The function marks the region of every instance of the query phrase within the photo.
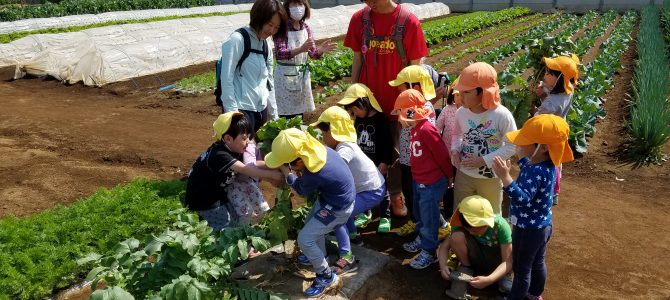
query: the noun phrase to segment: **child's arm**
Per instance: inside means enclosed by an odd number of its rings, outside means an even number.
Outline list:
[[[516,146],[509,141],[506,136],[508,132],[517,130],[515,121],[513,116],[507,109],[504,116],[502,116],[497,127],[503,141],[503,145],[498,149],[482,157],[486,165],[491,169],[493,162],[493,158],[496,156],[500,156],[501,158],[508,159],[515,154]]]
[[[534,168],[531,168],[530,174],[528,174],[529,181],[524,181],[518,182],[513,180],[510,174],[511,162],[508,160],[504,161],[501,157],[495,157],[493,168],[494,172],[501,180],[503,184],[503,190],[507,193],[510,198],[511,202],[524,203],[528,203],[533,199],[538,192],[543,192],[538,190],[538,182],[535,177],[538,175],[533,172]],[[545,178],[543,175],[541,178]]]
[[[441,275],[445,280],[450,280],[449,274],[450,276],[450,274],[448,266],[449,255],[450,249],[450,238],[448,237],[447,236],[439,247],[438,252],[439,267]]]
[[[246,165],[240,161],[236,161],[231,167],[233,171],[247,176],[265,179],[273,183],[280,184],[283,180],[283,176],[281,172],[277,170],[266,170],[250,164]]]
[[[307,180],[302,176],[299,177],[293,173],[292,173],[290,169],[284,165],[279,168],[282,174],[286,177],[286,183],[293,188],[296,193],[303,197],[311,194],[315,190],[319,187],[312,183],[311,180]]]
[[[442,141],[438,132],[436,128],[432,126],[426,126],[427,131],[425,135],[424,133],[422,139],[426,145],[424,148],[428,150],[433,158],[440,168],[443,174],[447,176],[450,182],[453,180],[454,176],[453,171],[453,167],[449,155],[444,155],[448,150]]]
[[[454,125],[452,133],[450,149],[450,158],[452,163],[455,167],[460,168],[460,150],[462,142],[463,135],[461,131],[460,124],[458,120],[458,110],[456,116],[456,120],[454,121]]]
[[[512,270],[512,244],[510,243],[500,245],[501,255],[502,261],[496,269],[492,273],[487,276],[476,276],[470,281],[470,285],[478,289],[482,289],[500,280],[508,273]]]

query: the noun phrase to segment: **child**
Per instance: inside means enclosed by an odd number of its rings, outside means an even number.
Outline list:
[[[445,145],[449,148],[452,143],[454,134],[456,119],[456,112],[458,107],[455,103],[455,98],[458,93],[459,92],[453,89],[458,80],[455,81],[448,89],[446,99],[446,105],[444,105],[438,117],[435,125]],[[447,219],[451,218],[453,212],[454,200],[454,189],[451,185],[447,190],[443,199],[443,217]],[[456,168],[453,168],[455,174],[457,172]]]
[[[304,293],[305,297],[318,297],[328,290],[338,285],[339,278],[330,268],[326,259],[325,235],[334,230],[343,232],[346,236],[346,229],[344,225],[350,217],[356,195],[355,184],[351,173],[347,165],[335,150],[325,147],[310,135],[297,128],[282,130],[272,143],[272,150],[265,158],[267,166],[273,168],[279,168],[286,177],[286,183],[292,187],[299,195],[306,196],[318,191],[318,197],[298,236],[297,241],[302,251],[311,263],[316,274],[316,278]],[[296,176],[292,171],[300,172],[302,176]]]
[[[336,44],[329,41],[324,42],[319,48],[315,47],[312,31],[305,21],[310,17],[311,10],[307,0],[286,0],[283,5],[289,16],[285,29],[277,32],[273,37],[277,62],[274,80],[277,106],[279,116],[289,119],[315,109],[312,92],[310,74],[307,64],[309,58],[316,59],[335,48]]]
[[[458,169],[454,190],[454,207],[465,197],[473,195],[479,195],[491,201],[494,213],[498,215],[502,215],[502,188],[499,181],[491,169],[494,155],[507,159],[514,154],[514,145],[505,140],[505,134],[516,129],[515,121],[510,111],[500,104],[500,95],[495,68],[486,63],[478,62],[470,65],[462,70],[456,88],[459,92],[462,107],[458,108],[456,115],[455,135],[451,147],[451,160]]]
[[[410,157],[410,134],[411,128],[404,125],[400,131],[399,140],[399,156],[398,160],[401,170],[401,179],[402,191],[410,211],[410,220],[402,227],[398,228],[396,233],[401,236],[405,236],[416,231],[415,224],[417,222],[416,213],[412,211],[413,207],[413,184]],[[433,81],[427,70],[423,67],[418,65],[413,65],[404,68],[398,74],[395,80],[389,82],[389,85],[397,87],[400,92],[404,91],[408,89],[415,89],[422,92],[425,100],[430,100],[436,97]],[[431,101],[425,101],[424,106],[429,112],[428,119],[430,123],[435,124],[435,113]],[[447,223],[443,219],[441,223]]]
[[[574,89],[577,83],[579,72],[578,70],[579,58],[574,54],[570,56],[561,56],[554,58],[542,58],[546,68],[543,80],[540,83],[536,92],[540,98],[545,98],[537,109],[535,116],[542,114],[553,114],[566,119],[568,113],[570,108]],[[558,204],[558,196],[560,191],[561,167],[560,164],[557,168],[556,184],[554,190],[553,205]]]
[[[426,101],[421,93],[414,89],[404,90],[399,96],[392,113],[397,114],[400,121],[405,127],[411,127],[411,153],[412,173],[414,184],[414,194],[413,211],[418,222],[416,227],[419,234],[414,241],[403,244],[403,249],[412,253],[420,251],[422,252],[411,261],[410,266],[415,269],[424,269],[436,261],[436,252],[438,244],[438,229],[440,225],[440,215],[439,204],[447,187],[453,180],[453,171],[449,156],[444,154],[449,150],[441,141],[439,134],[433,124],[427,121],[428,116],[433,112],[423,106]]]
[[[500,179],[511,201],[510,220],[513,226],[513,270],[515,275],[511,291],[507,299],[541,299],[546,279],[545,251],[552,232],[552,192],[555,184],[556,168],[559,164],[573,160],[573,154],[568,144],[569,128],[567,122],[560,117],[549,114],[541,114],[528,120],[520,130],[507,133],[507,137],[511,143],[517,145],[517,155],[521,158],[518,163],[520,167],[520,174],[515,182],[510,175],[511,163],[499,157],[494,158],[494,171]]]
[[[251,133],[251,126],[244,114],[237,112],[229,112],[220,115],[213,124],[214,134],[216,141],[205,151],[196,160],[188,174],[185,202],[186,207],[197,212],[204,219],[217,231],[221,230],[230,225],[249,225],[255,219],[260,218],[269,208],[257,184],[250,177],[258,177],[267,179],[279,185],[283,180],[283,176],[279,171],[261,169],[265,167],[262,161],[255,164],[244,164],[242,156],[249,142],[249,137]],[[235,180],[242,175],[246,175],[246,180]],[[242,185],[238,188],[230,188],[234,185]]]
[[[384,178],[376,167],[372,160],[366,156],[356,143],[357,138],[353,123],[347,111],[337,105],[325,110],[316,122],[310,125],[321,129],[324,143],[329,147],[336,150],[337,152],[347,164],[353,176],[356,190],[356,196],[352,216],[355,216],[374,207],[378,206],[387,194]],[[336,231],[340,254],[340,258],[336,263],[335,270],[337,275],[357,269],[358,262],[352,254],[349,240],[350,236],[354,238],[358,236],[354,222],[354,218],[350,217],[347,223],[347,235],[341,235],[342,231]]]
[[[451,287],[444,292],[451,298],[458,299],[465,299],[468,284],[478,289],[482,289],[498,281],[500,291],[509,292],[511,285],[510,276],[504,276],[512,271],[512,239],[510,226],[502,216],[494,214],[490,202],[480,196],[476,195],[467,197],[461,201],[451,218],[452,233],[442,244],[439,248],[440,271],[443,279],[451,281]],[[454,272],[450,272],[448,264],[451,249],[455,253],[460,263]]]
[[[392,163],[392,142],[389,124],[373,94],[367,86],[360,84],[353,84],[346,90],[342,99],[337,103],[343,106],[345,110],[355,117],[354,125],[357,135],[357,144],[361,149],[373,162],[384,177],[388,176],[388,170]],[[379,206],[380,212],[380,216],[379,225],[377,231],[385,233],[390,232],[391,226],[390,198],[387,194]],[[394,214],[401,216],[406,215],[407,210],[401,198],[397,197],[393,206],[394,210]],[[364,214],[358,214],[357,222],[360,218],[359,224],[367,224],[371,218]]]

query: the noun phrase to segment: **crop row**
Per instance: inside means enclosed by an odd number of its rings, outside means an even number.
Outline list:
[[[642,17],[637,42],[638,59],[634,73],[632,102],[630,120],[630,128],[634,141],[630,150],[633,157],[640,163],[657,163],[664,159],[663,146],[670,138],[670,106],[667,99],[670,94],[670,70],[665,41],[663,37],[658,10],[651,6],[642,10]]]
[[[181,8],[215,5],[215,0],[65,0],[58,3],[45,2],[46,4],[21,6],[7,6],[0,9],[0,21],[12,21],[24,19],[56,17],[72,15],[95,14],[114,11],[124,11],[150,9]]]

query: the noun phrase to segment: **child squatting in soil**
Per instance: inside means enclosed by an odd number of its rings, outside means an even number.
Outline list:
[[[357,83],[351,85],[345,92],[343,97],[338,103],[355,118],[354,125],[357,135],[357,143],[360,148],[373,162],[383,176],[387,178],[389,169],[392,163],[392,153],[393,149],[390,125],[375,97],[370,89],[363,84]],[[379,213],[380,217],[377,232],[389,233],[391,229],[391,207],[390,196],[387,188],[387,194],[379,206]],[[394,197],[393,211],[396,216],[406,216],[407,210],[401,197]],[[368,223],[371,219],[364,214],[361,215],[365,217],[359,222],[355,222],[358,227]],[[350,235],[354,244],[360,237],[351,234],[355,232],[350,231]]]
[[[448,186],[453,183],[453,173],[451,161],[447,154],[447,148],[441,140],[439,133],[433,124],[427,120],[428,116],[434,112],[424,107],[426,100],[418,90],[410,89],[401,92],[397,99],[392,113],[397,114],[400,122],[404,127],[411,127],[410,151],[411,156],[414,196],[413,208],[417,221],[416,227],[418,235],[413,241],[403,244],[403,249],[412,253],[422,251],[410,262],[410,267],[417,269],[423,269],[436,262],[436,252],[438,245],[438,228],[440,228],[440,213],[439,204]]]
[[[455,134],[451,148],[451,160],[458,169],[456,176],[454,191],[454,205],[466,197],[473,195],[479,195],[490,201],[496,215],[502,215],[502,189],[500,183],[491,169],[494,156],[499,156],[506,159],[514,155],[514,145],[506,141],[505,133],[516,130],[516,125],[513,115],[507,108],[500,104],[500,94],[497,79],[497,73],[491,65],[481,62],[476,62],[463,69],[460,75],[455,89],[459,91],[459,96],[456,100],[460,100],[462,105],[456,112]]]
[[[278,170],[266,170],[263,161],[243,163],[243,154],[248,145],[251,132],[251,126],[244,114],[237,112],[229,112],[218,116],[213,125],[215,142],[197,158],[188,174],[186,193],[184,204],[187,208],[195,211],[217,231],[231,225],[249,225],[270,209],[253,177],[266,179],[277,185],[283,181],[283,175]]]
[[[347,111],[338,106],[332,106],[324,111],[315,122],[309,125],[321,129],[324,145],[336,150],[339,155],[347,164],[353,176],[356,190],[356,196],[352,216],[355,216],[372,208],[377,207],[387,194],[385,180],[371,159],[367,157],[356,143],[357,138],[353,123]],[[350,217],[346,225],[346,236],[343,231],[335,231],[338,243],[340,258],[336,263],[335,270],[338,275],[358,269],[358,260],[355,259],[350,246],[350,234],[357,235],[354,218]]]
[[[543,99],[542,103],[537,109],[534,115],[547,114],[551,114],[566,118],[571,106],[574,89],[577,84],[579,72],[578,68],[579,58],[574,54],[570,56],[560,56],[553,58],[544,57],[543,59],[546,69],[543,79],[538,86],[536,92],[537,96]],[[558,204],[558,196],[560,192],[561,166],[557,166],[556,183],[553,192],[553,205]]]
[[[346,163],[335,150],[326,147],[309,134],[297,129],[293,128],[281,131],[272,143],[271,152],[266,155],[265,160],[268,167],[273,168],[279,168],[286,177],[286,183],[292,187],[299,195],[306,196],[318,191],[318,196],[297,238],[298,245],[313,267],[317,276],[309,288],[304,291],[305,297],[318,297],[328,290],[338,285],[339,278],[336,273],[332,271],[326,259],[325,235],[332,231],[339,231],[338,235],[347,235],[345,225],[353,211],[356,192],[353,176]],[[293,171],[294,170],[302,175],[297,176]]]
[[[563,118],[550,114],[541,114],[528,120],[520,130],[507,133],[507,137],[511,143],[517,145],[517,156],[521,158],[518,162],[520,169],[520,174],[515,182],[510,175],[511,162],[498,157],[494,158],[493,168],[502,182],[505,193],[510,197],[510,221],[513,226],[513,261],[514,279],[511,291],[507,299],[517,300],[524,299],[540,299],[544,289],[547,274],[545,262],[546,247],[552,233],[552,203],[556,172],[556,165],[573,160],[573,154],[568,144],[569,128],[567,123]]]

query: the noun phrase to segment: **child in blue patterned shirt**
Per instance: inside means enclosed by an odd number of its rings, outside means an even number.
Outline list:
[[[565,120],[558,116],[547,114],[542,114],[529,119],[520,130],[510,132],[506,134],[509,141],[517,146],[516,151],[519,158],[520,174],[515,182],[510,175],[511,162],[498,157],[494,157],[493,170],[503,184],[503,189],[510,199],[510,220],[513,226],[512,237],[512,254],[514,277],[512,288],[507,299],[542,299],[541,295],[544,289],[546,278],[546,270],[545,259],[546,247],[552,232],[552,207],[553,191],[556,175],[556,165],[573,160],[573,155],[568,143],[569,127]]]

